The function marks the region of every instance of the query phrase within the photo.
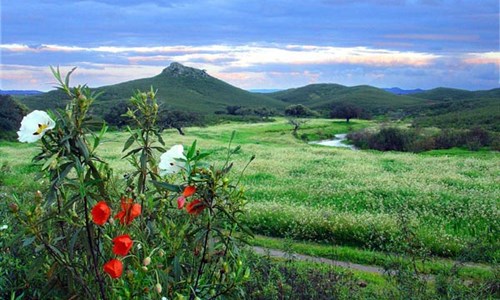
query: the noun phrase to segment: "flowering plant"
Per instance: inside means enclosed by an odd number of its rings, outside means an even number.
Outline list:
[[[13,203],[18,222],[25,228],[23,247],[34,247],[41,258],[33,263],[34,270],[47,272],[45,296],[50,298],[71,297],[94,299],[125,298],[157,299],[214,298],[224,296],[241,297],[241,283],[248,279],[249,271],[239,254],[240,243],[252,233],[238,221],[246,202],[242,188],[230,180],[232,165],[229,161],[231,155],[240,149],[230,149],[225,163],[219,168],[206,161],[210,153],[198,150],[195,140],[185,151],[183,145],[174,145],[168,150],[156,124],[159,108],[154,90],[136,93],[131,100],[132,108],[125,114],[135,122],[135,128],[127,128],[130,136],[124,143],[124,157],[130,161],[133,169],[123,180],[113,174],[113,170],[98,154],[98,148],[107,130],[106,124],[98,134],[89,129],[89,108],[98,96],[85,86],[69,87],[69,77],[74,69],[64,78],[58,69],[51,69],[61,89],[70,99],[65,110],[53,112],[54,120],[44,111],[35,111],[24,118],[18,134],[20,142],[41,142],[41,151],[33,160],[39,163],[49,183],[44,193],[37,193],[33,207],[23,207],[18,203]]]

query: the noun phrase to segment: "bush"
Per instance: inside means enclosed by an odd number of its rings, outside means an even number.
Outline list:
[[[297,117],[305,117],[316,116],[319,114],[315,111],[314,111],[307,107],[301,104],[296,104],[298,105],[291,105],[285,108],[285,114],[286,116]]]
[[[469,130],[443,129],[437,135],[426,135],[421,133],[419,129],[403,129],[395,127],[386,127],[377,132],[366,130],[350,133],[346,137],[352,141],[355,146],[361,149],[372,149],[382,151],[393,151],[416,152],[426,151],[436,149],[447,149],[455,147],[466,147],[470,150],[476,151],[485,146],[491,146],[493,150],[500,145],[500,138],[495,134],[481,128],[476,128]]]
[[[86,86],[68,87],[69,74],[64,80],[58,70],[52,70],[62,89],[72,99],[65,110],[58,113],[55,121],[47,114],[32,114],[26,119],[32,122],[21,133],[23,140],[40,143],[40,152],[34,159],[44,174],[45,190],[32,193],[30,198],[12,197],[9,207],[16,221],[11,224],[17,234],[8,236],[7,247],[1,242],[0,275],[0,298],[37,298],[128,299],[158,299],[165,296],[171,299],[223,297],[238,298],[242,296],[242,283],[247,280],[250,272],[239,253],[242,239],[246,239],[251,232],[238,221],[245,210],[246,201],[242,188],[232,181],[230,157],[238,149],[228,149],[225,164],[217,167],[207,161],[208,153],[197,149],[195,140],[185,152],[182,145],[176,145],[165,152],[165,143],[155,122],[159,113],[155,91],[137,92],[131,100],[131,107],[126,114],[136,126],[123,148],[124,155],[131,163],[133,171],[125,176],[114,177],[112,168],[96,153],[107,128],[104,124],[100,133],[90,131],[88,114],[95,97]],[[156,158],[161,153],[159,164]]]
[[[16,101],[9,95],[0,95],[0,140],[4,139],[7,140],[16,140],[16,131],[19,129],[21,121],[27,110],[27,109]]]

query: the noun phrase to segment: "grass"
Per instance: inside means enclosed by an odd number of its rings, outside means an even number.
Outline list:
[[[372,265],[384,267],[389,266],[395,261],[395,256],[387,253],[361,249],[345,246],[335,246],[309,242],[293,241],[263,236],[256,236],[252,241],[252,245],[273,249],[277,249],[310,256],[326,258],[338,261],[342,261],[366,265]],[[431,260],[422,261],[417,258],[417,266],[419,271],[423,274],[431,274],[435,275],[450,271],[458,262],[450,260],[435,258]],[[489,265],[476,264],[472,265],[461,265],[458,274],[460,278],[467,279],[485,280],[494,277],[494,275]],[[410,263],[410,258],[402,258],[398,256],[397,259],[402,259],[406,263]]]
[[[494,262],[500,258],[500,215],[498,209],[500,194],[498,179],[500,174],[499,153],[490,151],[468,152],[461,150],[449,150],[445,156],[434,152],[421,154],[369,151],[357,151],[308,144],[291,136],[292,126],[283,118],[275,122],[250,124],[230,123],[204,128],[187,128],[185,137],[173,131],[164,131],[168,146],[179,143],[189,146],[195,138],[200,148],[212,151],[212,159],[222,164],[226,154],[226,148],[233,130],[237,131],[233,145],[242,145],[242,149],[235,157],[235,177],[253,154],[256,158],[242,177],[248,200],[248,212],[243,219],[256,233],[277,237],[290,237],[299,240],[391,252],[404,252],[407,245],[414,245],[431,255],[477,261]],[[32,193],[38,189],[43,190],[44,180],[34,181],[38,169],[32,165],[31,158],[37,151],[37,145],[2,142],[0,146],[0,165],[4,170],[0,176],[0,192],[8,196],[1,199],[4,208],[10,194],[22,195]],[[323,119],[312,119],[303,125],[298,134],[309,140],[370,126],[370,121],[352,121],[348,123]],[[104,143],[99,150],[102,157],[110,161],[116,175],[120,176],[130,171],[129,163],[121,158],[123,144],[127,137],[127,133],[111,132],[105,136]]]

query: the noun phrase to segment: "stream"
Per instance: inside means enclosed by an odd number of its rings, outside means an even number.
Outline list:
[[[313,141],[308,143],[310,144],[314,144],[327,146],[336,147],[341,147],[348,148],[352,150],[357,150],[357,148],[353,145],[351,145],[343,143],[346,139],[347,134],[345,133],[343,134],[336,134],[333,139],[324,140],[318,141]]]

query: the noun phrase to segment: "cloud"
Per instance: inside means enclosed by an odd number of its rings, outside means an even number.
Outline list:
[[[428,53],[408,51],[399,51],[383,49],[373,49],[365,47],[336,47],[305,45],[270,45],[266,46],[254,45],[245,45],[235,46],[221,45],[187,46],[129,47],[104,46],[84,48],[86,47],[58,45],[41,45],[34,48],[26,45],[12,44],[0,45],[1,50],[11,52],[89,52],[119,54],[124,55],[131,63],[136,64],[142,62],[161,62],[172,60],[187,63],[191,62],[218,63],[233,67],[248,67],[273,63],[301,65],[306,64],[359,64],[389,66],[403,65],[426,66],[440,56]],[[143,54],[138,56],[134,54]]]
[[[500,67],[500,52],[488,52],[484,53],[471,53],[467,54],[463,61],[464,62],[468,64],[474,64],[472,65],[483,64],[493,64],[497,66],[498,67]]]

